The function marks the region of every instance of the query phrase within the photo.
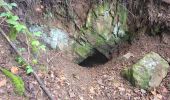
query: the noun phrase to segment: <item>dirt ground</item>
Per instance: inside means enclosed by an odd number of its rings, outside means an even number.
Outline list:
[[[39,76],[55,98],[57,100],[117,100],[170,100],[170,70],[167,76],[156,90],[156,92],[154,91],[150,92],[134,87],[127,81],[121,77],[120,72],[123,68],[127,67],[133,64],[141,58],[143,57],[143,55],[151,51],[153,51],[161,55],[165,60],[170,61],[170,34],[168,33],[160,36],[149,36],[146,34],[141,34],[137,36],[134,40],[131,45],[127,43],[122,43],[118,48],[113,51],[113,58],[105,64],[101,65],[95,65],[92,67],[82,67],[76,64],[70,62],[63,57],[64,54],[53,51],[49,51],[41,56],[40,61],[41,65],[36,68]],[[25,71],[20,68],[18,74],[22,77],[25,83],[26,92],[24,97],[19,97],[14,93],[12,85],[9,79],[7,79],[0,71],[0,83],[5,80],[6,80],[5,84],[0,87],[0,100],[6,99],[9,100],[21,100],[25,99],[36,100],[46,100],[47,98],[32,75],[31,76],[25,75]],[[14,59],[14,55],[10,47],[4,39],[0,35],[0,66],[10,69],[14,66],[18,66]],[[128,59],[126,59],[122,56],[128,53],[134,54]]]

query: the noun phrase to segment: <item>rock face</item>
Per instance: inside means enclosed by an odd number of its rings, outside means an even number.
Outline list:
[[[62,30],[58,28],[51,28],[49,29],[45,26],[32,25],[29,29],[31,32],[41,32],[42,34],[39,38],[45,43],[49,45],[51,45],[49,46],[53,49],[56,49],[63,50],[65,47],[66,49],[69,43],[69,37],[66,35],[69,33],[67,33]]]
[[[94,54],[96,49],[98,51],[108,59],[110,58],[110,54],[117,44],[128,39],[129,35],[127,31],[127,12],[125,8],[121,6],[117,8],[117,12],[114,12],[114,10],[108,2],[104,2],[92,8],[88,13],[86,22],[83,27],[80,27],[81,32],[76,30],[73,34],[74,34],[74,39],[69,37],[67,32],[63,30],[56,28],[52,28],[46,29],[48,28],[44,25],[38,26],[32,26],[29,28],[31,32],[35,32],[39,31],[43,33],[41,37],[40,37],[45,43],[50,45],[50,47],[54,49],[65,50],[70,50],[72,55],[74,56],[73,62],[78,63],[82,62],[84,60],[88,57]],[[71,50],[69,49],[67,48],[71,48]]]
[[[121,74],[122,74],[124,78],[125,78],[132,83],[132,85],[145,89],[149,89],[151,88],[158,87],[162,80],[167,74],[169,66],[168,62],[164,60],[161,56],[154,52],[149,52],[151,53],[147,54],[140,60],[129,69],[127,69],[123,70]]]

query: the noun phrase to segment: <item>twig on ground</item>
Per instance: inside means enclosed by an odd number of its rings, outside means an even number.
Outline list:
[[[162,44],[153,44],[156,46],[160,46],[170,48],[170,45]]]
[[[51,94],[41,80],[38,76],[34,70],[32,73],[35,78],[44,92],[45,92],[50,100],[55,100]],[[28,66],[29,64],[26,59],[25,61],[25,57],[24,59],[23,56],[21,54],[10,40],[3,30],[0,28],[0,32],[3,36],[8,42],[10,45],[14,50],[17,54],[18,56],[22,57],[26,63]]]
[[[2,19],[0,23],[1,24],[5,21],[6,17]]]
[[[27,46],[28,56],[27,60],[28,58],[28,62],[30,62],[30,45],[29,44],[27,35],[25,34]]]

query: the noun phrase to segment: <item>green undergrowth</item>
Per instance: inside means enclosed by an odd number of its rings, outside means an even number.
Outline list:
[[[7,76],[5,77],[8,77],[11,81],[14,86],[14,89],[15,93],[19,95],[20,96],[22,96],[24,94],[25,90],[24,83],[21,77],[15,75],[9,71],[1,67],[0,66],[0,70],[4,73],[3,74]]]
[[[32,33],[30,32],[25,24],[26,23],[21,22],[19,16],[18,16],[14,13],[13,12],[13,8],[17,8],[17,4],[15,3],[8,3],[3,0],[0,0],[0,9],[2,9],[1,13],[0,14],[0,19],[2,19],[1,23],[7,22],[6,23],[7,25],[9,30],[9,34],[8,34],[11,40],[16,40],[17,36],[21,33],[26,35],[28,39],[26,40],[28,41],[27,45],[29,45],[31,50],[32,50],[32,52],[39,54],[40,50],[46,51],[45,50],[45,45],[41,44],[37,38],[37,37],[41,36],[41,32],[36,32]]]

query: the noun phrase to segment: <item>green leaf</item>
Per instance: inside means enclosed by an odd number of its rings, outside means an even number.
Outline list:
[[[6,5],[10,11],[11,9],[12,11],[12,6],[8,4]]]
[[[9,4],[13,7],[17,7],[17,4],[15,3],[11,3]]]
[[[39,37],[39,35],[40,37],[42,33],[39,31],[40,32],[35,32],[33,33],[34,35]]]
[[[16,28],[17,32],[19,32],[27,28],[25,27],[27,26],[20,24],[16,24],[14,27]]]
[[[12,19],[7,19],[6,21],[7,23],[15,26],[16,25],[18,25],[18,22]]]
[[[17,34],[17,33],[16,29],[12,26],[10,27],[9,38],[12,40],[16,40]]]
[[[39,46],[40,45],[39,41],[35,40],[34,39],[31,43],[32,46]]]
[[[20,63],[19,64],[20,66],[21,64],[21,66],[25,64],[25,62],[22,57],[16,57],[16,62]]]
[[[0,1],[0,6],[7,6],[8,4],[6,2],[2,1]]]
[[[46,50],[46,46],[45,45],[41,45],[40,48],[41,50],[45,51]]]
[[[38,63],[37,59],[33,59],[32,62],[34,64],[38,64]]]
[[[26,68],[26,73],[29,74],[33,72],[32,66],[28,65]]]
[[[4,12],[0,14],[0,17],[10,17],[14,15],[10,12]]]
[[[20,53],[21,52],[26,51],[26,49],[24,48],[19,48]]]
[[[16,21],[20,18],[18,16],[12,16],[11,19]]]
[[[6,14],[8,13],[4,12],[0,14],[0,17],[6,17],[8,15]]]

